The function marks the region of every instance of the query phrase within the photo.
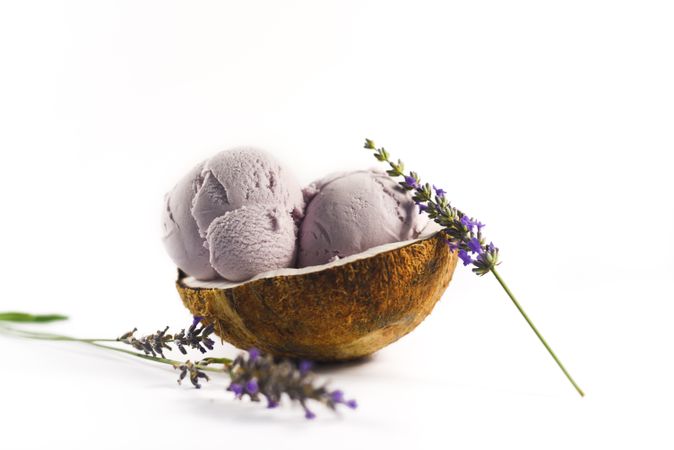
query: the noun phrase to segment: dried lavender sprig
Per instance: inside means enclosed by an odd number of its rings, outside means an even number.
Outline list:
[[[464,265],[474,265],[473,272],[480,276],[484,275],[493,269],[499,264],[498,254],[499,250],[492,242],[486,243],[481,231],[485,225],[478,220],[467,215],[450,204],[446,196],[446,191],[428,183],[423,184],[416,172],[404,173],[404,163],[400,160],[396,162],[391,161],[389,153],[382,147],[378,149],[373,141],[366,139],[364,148],[375,151],[375,158],[379,161],[389,163],[390,169],[386,171],[389,176],[404,178],[398,183],[402,188],[409,191],[414,191],[413,199],[419,208],[419,213],[424,212],[433,220],[444,227],[445,240],[452,251],[458,250],[458,255]]]
[[[200,389],[201,385],[198,381],[200,377],[207,381],[211,381],[207,374],[203,371],[203,367],[200,367],[198,363],[196,364],[188,360],[184,363],[179,365],[174,365],[174,368],[180,370],[180,375],[177,381],[180,385],[183,379],[189,374],[189,378],[191,382],[195,388]]]
[[[104,349],[127,354],[143,359],[174,366],[180,366],[186,363],[164,357],[154,356],[150,354],[136,352],[125,349],[103,344],[100,342],[118,342],[118,339],[86,339],[57,334],[24,330],[14,328],[0,322],[0,332],[18,337],[37,340],[78,342]],[[232,359],[222,358],[206,358],[195,363],[196,368],[203,371],[222,372],[222,368],[209,367],[210,364],[221,364],[224,366],[231,363]]]
[[[172,350],[168,343],[175,343],[182,354],[187,354],[185,347],[190,347],[198,350],[202,353],[213,349],[215,343],[209,336],[214,332],[214,328],[213,324],[203,325],[201,317],[194,317],[193,323],[187,330],[183,329],[175,335],[167,334],[168,326],[163,330],[158,330],[156,333],[138,338],[134,337],[137,327],[121,336],[116,340],[131,346],[147,355],[164,357],[163,353],[163,349]]]
[[[338,404],[353,409],[357,408],[356,400],[346,400],[341,390],[329,390],[325,385],[317,386],[311,368],[311,363],[302,360],[297,364],[288,360],[275,361],[271,355],[262,354],[259,350],[253,348],[248,351],[248,355],[239,355],[228,368],[231,380],[228,390],[233,392],[238,400],[246,396],[257,403],[263,396],[266,400],[268,408],[274,408],[278,406],[284,393],[292,401],[298,402],[304,410],[306,419],[312,419],[316,417],[315,413],[308,407],[308,402],[312,400],[323,404],[332,410],[336,410]]]
[[[499,250],[491,242],[487,244],[482,234],[482,229],[485,225],[454,207],[450,205],[446,197],[446,191],[428,183],[423,184],[415,171],[405,174],[403,161],[399,160],[395,162],[391,161],[389,153],[382,147],[378,148],[372,140],[365,139],[364,149],[373,150],[375,158],[379,161],[389,163],[390,169],[386,173],[392,177],[403,177],[403,181],[398,182],[403,189],[414,191],[413,198],[419,208],[419,213],[424,212],[437,223],[441,225],[446,236],[446,241],[451,250],[458,252],[458,256],[463,262],[464,266],[472,264],[474,273],[480,276],[491,272],[569,381],[580,395],[584,397],[584,392],[574,380],[525,312],[495,268],[499,263],[498,254]]]
[[[213,323],[205,326],[202,323],[201,328],[197,328],[197,327],[203,319],[200,317],[194,317],[193,323],[185,333],[185,329],[174,336],[174,340],[181,353],[187,354],[185,347],[187,346],[198,350],[202,353],[206,353],[207,350],[213,350],[215,342],[208,337],[214,332],[214,327]]]
[[[131,344],[136,328],[117,339],[84,339],[63,335],[17,329],[5,324],[0,312],[0,332],[7,334],[29,339],[80,342],[100,348],[123,353],[151,361],[170,365],[180,371],[178,381],[179,385],[187,376],[195,388],[200,388],[199,379],[211,380],[204,371],[227,373],[231,379],[228,390],[233,391],[240,400],[245,395],[255,401],[259,401],[259,395],[267,397],[269,408],[279,406],[282,395],[286,394],[291,400],[299,402],[305,410],[305,417],[311,419],[316,416],[307,406],[308,400],[314,400],[324,404],[334,411],[339,404],[354,409],[358,406],[354,400],[346,400],[341,390],[329,391],[325,385],[318,387],[314,385],[314,376],[311,372],[311,363],[307,361],[294,362],[287,360],[276,362],[272,356],[263,354],[256,349],[249,350],[248,356],[240,355],[234,360],[227,358],[208,357],[196,362],[187,361],[182,362],[152,354],[153,346],[146,352],[147,347],[143,344]],[[99,343],[101,342],[125,342],[144,353],[140,353]],[[200,320],[195,320],[192,325],[196,327]],[[159,336],[165,337],[166,328]],[[215,364],[222,367],[210,367]],[[147,338],[146,343],[153,340]]]

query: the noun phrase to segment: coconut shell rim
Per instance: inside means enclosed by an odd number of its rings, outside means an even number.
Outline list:
[[[288,273],[258,277],[256,276],[243,282],[232,283],[231,286],[225,286],[221,287],[213,286],[209,287],[205,286],[193,286],[184,282],[190,276],[179,268],[177,268],[178,274],[176,284],[182,288],[198,291],[216,290],[223,291],[244,286],[249,283],[267,279],[301,277],[333,268],[343,266],[347,266],[356,262],[365,260],[384,254],[405,248],[427,240],[434,239],[443,231],[439,230],[425,236],[411,240],[387,244],[370,248],[353,255],[349,255],[350,260],[341,264],[328,263],[312,266],[306,266],[311,268],[318,267],[322,268],[310,271],[298,273]],[[380,251],[375,251],[370,255],[362,257],[356,257],[379,247],[394,244],[403,244],[389,248],[384,248]],[[225,282],[229,282],[226,280],[217,280],[216,283]]]

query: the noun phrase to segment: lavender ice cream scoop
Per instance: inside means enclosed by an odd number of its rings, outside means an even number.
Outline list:
[[[234,281],[240,281],[262,271],[293,266],[295,261],[296,251],[297,222],[301,219],[304,207],[303,195],[299,185],[289,172],[268,154],[258,149],[241,147],[222,152],[196,167],[168,194],[163,219],[165,231],[164,242],[168,253],[179,268],[198,279],[207,280],[222,277]],[[269,227],[269,214],[273,216],[279,227]]]
[[[303,191],[308,203],[300,230],[298,261],[300,267],[322,264],[338,258],[349,256],[379,245],[417,238],[428,221],[427,215],[418,213],[418,209],[409,193],[403,189],[385,173],[372,171],[358,171],[342,174],[335,174],[313,183]]]
[[[235,210],[245,205],[263,204],[276,206],[290,213],[298,221],[302,216],[304,205],[303,196],[299,185],[296,181],[279,162],[266,153],[258,149],[245,147],[240,147],[219,153],[206,162],[202,172],[203,182],[193,201],[192,213],[198,225],[200,234],[205,237],[210,223],[227,212]]]
[[[199,235],[197,224],[191,213],[192,202],[202,182],[201,173],[205,163],[202,162],[185,175],[172,190],[165,197],[165,206],[163,210],[162,218],[164,232],[163,241],[169,256],[180,269],[196,278],[204,280],[219,278],[209,261],[209,252],[205,245],[205,239]]]
[[[296,254],[296,226],[291,216],[281,208],[264,205],[245,206],[228,212],[212,221],[207,232],[207,240],[210,251],[210,262],[216,271],[232,281],[242,281],[250,278],[259,273],[283,267],[294,266]]]

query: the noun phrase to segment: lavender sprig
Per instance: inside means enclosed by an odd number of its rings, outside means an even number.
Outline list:
[[[356,401],[345,399],[341,390],[329,391],[326,386],[316,386],[310,362],[306,361],[295,362],[288,360],[276,361],[272,356],[263,354],[257,349],[250,349],[247,355],[239,355],[236,359],[209,357],[193,362],[189,360],[182,362],[164,357],[163,351],[172,349],[167,344],[172,342],[179,346],[195,348],[203,352],[213,349],[214,342],[208,337],[213,331],[212,325],[199,326],[201,319],[197,317],[187,331],[183,330],[175,336],[167,335],[168,327],[153,334],[138,338],[134,337],[135,328],[116,339],[83,339],[57,334],[24,330],[9,326],[7,322],[28,322],[37,323],[64,320],[66,316],[52,315],[35,316],[23,313],[0,313],[0,333],[29,339],[78,342],[156,362],[170,365],[179,371],[178,384],[188,377],[194,388],[201,388],[200,380],[211,381],[206,372],[227,373],[232,378],[227,390],[234,392],[237,398],[249,397],[253,401],[259,401],[261,396],[266,397],[269,408],[278,406],[284,393],[291,401],[298,401],[302,406],[308,419],[314,418],[315,414],[307,406],[308,401],[313,400],[323,404],[333,410],[339,405],[344,405],[352,409],[356,408]],[[105,344],[102,342],[120,342],[131,346],[138,351],[134,351]]]
[[[124,334],[117,339],[118,341],[130,345],[136,349],[154,357],[158,355],[164,358],[163,349],[172,350],[172,348],[166,344],[173,341],[173,336],[165,334],[169,329],[168,325],[164,330],[158,331],[155,334],[144,336],[139,339],[137,339],[134,335],[138,328],[136,328]]]
[[[185,347],[193,348],[198,350],[202,353],[206,353],[207,350],[213,350],[215,342],[209,336],[214,332],[214,328],[213,324],[199,326],[202,320],[202,317],[195,317],[192,324],[186,332],[184,328],[178,333],[174,335],[166,334],[169,328],[168,326],[163,330],[159,330],[155,333],[137,338],[134,335],[137,330],[137,327],[119,337],[117,341],[130,345],[136,349],[143,352],[147,355],[164,357],[163,350],[173,350],[167,343],[175,343],[181,353],[185,355],[187,354]]]
[[[205,367],[198,364],[199,363],[195,364],[188,360],[185,363],[181,364],[174,365],[174,369],[180,370],[180,374],[178,380],[177,379],[178,384],[182,384],[182,380],[189,374],[189,378],[191,382],[195,388],[200,389],[201,385],[198,381],[201,377],[207,381],[211,380],[203,370]]]
[[[574,380],[524,311],[515,297],[497,271],[496,267],[499,263],[499,249],[491,242],[487,243],[481,232],[485,225],[474,218],[467,215],[450,204],[446,197],[446,191],[428,183],[422,183],[420,178],[416,172],[405,173],[403,161],[393,162],[384,147],[377,147],[371,139],[365,139],[364,149],[373,150],[375,158],[379,161],[388,163],[390,169],[386,173],[392,177],[403,177],[399,184],[404,190],[413,191],[413,199],[419,208],[419,213],[426,213],[430,218],[443,227],[446,242],[451,251],[456,251],[464,266],[473,265],[472,271],[480,276],[491,272],[569,381],[582,397],[584,393]]]
[[[415,171],[405,174],[403,162],[398,159],[397,163],[390,160],[390,155],[383,147],[377,148],[373,141],[366,139],[364,148],[376,151],[374,157],[379,161],[388,163],[390,168],[386,173],[392,177],[403,177],[399,184],[404,190],[413,191],[413,199],[419,208],[419,213],[424,212],[433,220],[442,226],[446,242],[452,251],[458,251],[458,256],[465,266],[473,264],[473,272],[481,277],[492,270],[499,262],[498,256],[499,250],[492,242],[486,243],[481,230],[486,226],[478,220],[467,215],[450,204],[446,196],[446,191],[428,183],[423,184]]]
[[[190,347],[198,350],[202,353],[206,353],[207,350],[213,350],[215,342],[208,336],[214,332],[214,326],[212,323],[205,326],[202,324],[200,328],[197,327],[203,319],[200,317],[195,317],[186,334],[185,329],[174,336],[174,340],[181,353],[187,354],[185,347]]]
[[[338,390],[331,391],[324,385],[318,387],[315,383],[314,376],[310,369],[310,363],[302,360],[298,365],[288,360],[276,362],[271,355],[264,355],[254,348],[249,350],[247,359],[244,355],[239,355],[228,368],[231,380],[228,390],[233,392],[238,400],[246,396],[255,402],[260,401],[262,396],[266,399],[268,408],[274,408],[278,406],[284,393],[292,401],[298,402],[304,410],[306,419],[312,419],[317,416],[308,406],[309,399],[321,403],[334,411],[339,404],[355,410],[357,406],[356,400],[346,400],[342,391]]]

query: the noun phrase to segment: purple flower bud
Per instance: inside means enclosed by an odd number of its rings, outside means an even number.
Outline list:
[[[203,317],[198,316],[194,316],[192,326],[195,327],[203,320]]]
[[[250,395],[256,394],[259,390],[258,381],[254,378],[247,382],[246,386],[246,390]]]
[[[259,352],[261,351],[256,348],[250,348],[248,351],[250,361],[255,362],[259,357],[261,353]]]
[[[467,244],[470,250],[475,253],[481,254],[483,251],[480,241],[476,238],[474,237],[469,240]]]
[[[462,249],[458,251],[458,256],[463,262],[464,266],[466,266],[474,262],[469,253]]]
[[[448,246],[450,250],[450,251],[454,251],[458,249],[458,245],[456,243],[445,238],[445,242]]]
[[[487,246],[487,250],[490,252],[494,252],[496,248],[495,247],[493,243],[491,241]]]
[[[306,360],[301,360],[298,365],[299,373],[303,376],[307,375],[311,370],[313,366],[313,362]]]
[[[486,225],[478,221],[476,221],[475,224],[479,232]]]
[[[330,395],[331,400],[335,403],[343,403],[344,399],[344,395],[342,391],[340,390],[334,390]]]
[[[307,409],[306,408],[305,417],[305,418],[310,420],[315,418],[317,416],[311,410]]]
[[[417,203],[417,204],[419,208],[419,212],[427,212],[428,208],[428,206],[424,204],[420,203]]]
[[[237,383],[230,383],[229,388],[228,386],[227,390],[234,392],[236,396],[241,396],[243,393],[243,386]]]
[[[405,176],[404,179],[406,184],[410,187],[415,188],[415,189],[419,187],[417,180],[413,177],[409,176]]]
[[[348,407],[352,409],[356,409],[358,405],[357,404],[356,400],[350,400],[345,403],[345,405]]]
[[[442,188],[438,188],[434,185],[433,184],[433,188],[435,192],[438,197],[444,197],[446,194],[446,190],[445,192]]]
[[[468,231],[472,231],[472,230],[475,225],[475,224],[469,217],[464,215],[465,216],[462,216],[460,220],[461,224],[465,226],[468,230]]]
[[[268,409],[272,409],[278,407],[279,405],[279,403],[273,400],[269,399],[268,400],[267,407]]]

